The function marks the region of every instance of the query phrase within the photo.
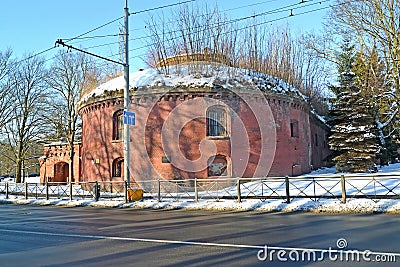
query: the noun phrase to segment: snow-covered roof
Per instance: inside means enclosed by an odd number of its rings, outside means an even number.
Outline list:
[[[168,74],[163,73],[157,69],[148,69],[131,73],[129,81],[131,89],[142,89],[160,87],[188,87],[193,88],[216,87],[234,90],[240,88],[248,88],[246,89],[258,88],[264,91],[269,91],[277,93],[294,95],[303,99],[307,99],[299,90],[281,80],[265,74],[255,72],[245,69],[241,69],[213,63],[201,63],[197,62],[193,64],[183,64],[168,67]],[[125,86],[124,76],[120,76],[101,85],[94,90],[82,97],[81,102],[85,102],[91,98],[94,98],[102,95],[106,92],[118,91],[123,89]]]
[[[66,141],[53,141],[55,142],[51,142],[43,145],[46,147],[53,146],[61,146],[68,145],[70,144]],[[75,145],[77,144],[81,144],[81,142],[77,141],[79,142],[75,141],[74,143]]]
[[[45,146],[58,146],[69,145],[69,143],[64,141],[56,141],[46,144],[43,145]]]

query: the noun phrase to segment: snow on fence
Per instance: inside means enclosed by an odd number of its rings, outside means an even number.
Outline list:
[[[144,198],[154,199],[160,202],[165,201],[189,201],[235,199],[239,202],[243,199],[258,199],[262,201],[270,199],[281,199],[289,203],[294,199],[303,198],[308,198],[314,201],[327,198],[340,199],[344,204],[348,199],[365,198],[375,201],[382,199],[400,199],[400,176],[392,175],[365,175],[361,176],[349,175],[336,176],[294,177],[235,178],[203,179],[177,180],[159,180],[143,181],[128,186],[127,182],[100,182],[58,183],[22,183],[0,182],[0,193],[7,198],[11,196],[17,197],[43,199],[53,198],[75,200],[89,199],[116,200],[127,202],[127,190],[131,187],[139,187],[144,190]]]

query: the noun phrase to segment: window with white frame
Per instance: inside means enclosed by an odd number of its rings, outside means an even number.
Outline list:
[[[227,114],[225,108],[221,106],[214,106],[209,108],[208,107],[206,114],[206,132],[207,136],[227,136]]]

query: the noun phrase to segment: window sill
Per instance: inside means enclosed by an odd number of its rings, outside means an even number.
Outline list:
[[[230,136],[207,136],[207,139],[212,140],[229,140],[230,138]]]
[[[122,140],[112,140],[112,143],[121,143],[124,141]]]

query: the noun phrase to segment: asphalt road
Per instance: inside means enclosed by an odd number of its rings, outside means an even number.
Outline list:
[[[393,215],[328,215],[305,213],[275,213],[174,211],[122,209],[77,208],[0,205],[0,266],[397,266],[400,261],[400,256],[395,257],[397,263],[378,263],[375,252],[400,253],[400,217]],[[355,261],[356,257],[342,252],[347,250],[360,251],[373,251],[364,258],[372,262],[366,262],[361,255],[359,262]],[[321,250],[330,249],[338,250],[337,254],[322,254]],[[312,257],[308,259],[304,251],[316,253],[316,261]],[[386,254],[378,259],[390,258]],[[266,254],[268,259],[260,261]],[[337,247],[339,238],[341,243]]]

